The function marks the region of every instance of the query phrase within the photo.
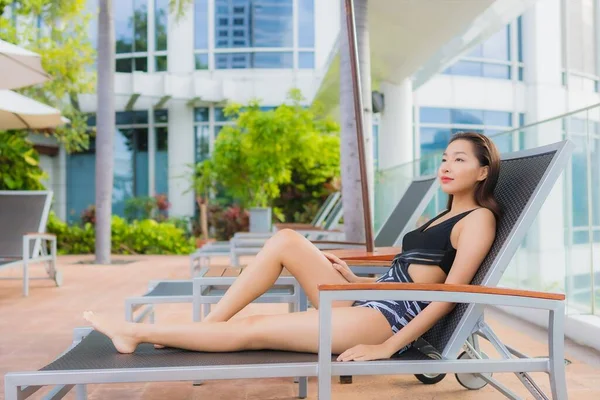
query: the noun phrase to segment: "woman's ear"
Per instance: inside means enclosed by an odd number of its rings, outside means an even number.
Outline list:
[[[484,167],[480,167],[480,170],[479,175],[477,180],[480,181],[482,181],[486,179],[488,175],[489,170],[489,166],[482,166]]]

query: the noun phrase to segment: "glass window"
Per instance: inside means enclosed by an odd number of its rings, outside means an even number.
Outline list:
[[[224,125],[216,125],[214,128],[214,135],[215,139],[216,139],[221,130],[226,126]]]
[[[215,113],[215,121],[218,122],[227,122],[232,120],[232,118],[228,117],[224,114],[224,108],[220,107],[215,107],[214,111]]]
[[[451,121],[450,109],[435,108],[427,107],[420,107],[420,123],[432,123],[449,124]]]
[[[133,35],[132,31],[133,9],[131,1],[115,1],[113,4],[113,9],[115,29],[116,47],[116,53],[128,53],[133,52]]]
[[[210,150],[210,130],[208,125],[198,125],[195,127],[196,149],[196,162],[200,162],[205,160],[209,158]]]
[[[158,127],[155,129],[156,141],[155,166],[155,194],[168,194],[168,127]]]
[[[479,62],[467,61],[461,61],[463,60],[457,62],[445,70],[444,73],[453,75],[474,76],[481,76],[483,72],[482,73],[482,69],[483,63]]]
[[[587,163],[586,150],[587,141],[585,137],[575,136],[570,137],[575,142],[576,146],[571,159],[572,171],[572,196],[573,218],[573,227],[584,226],[588,226],[588,203],[587,198],[588,194],[587,183]]]
[[[592,199],[591,197],[592,211],[592,220],[593,226],[600,226],[600,139],[591,139],[591,147],[590,149],[591,153],[590,157],[591,167],[591,191]],[[595,238],[594,241],[598,241]]]
[[[198,107],[194,108],[194,118],[195,122],[208,122],[209,120],[209,109],[204,107]]]
[[[134,44],[133,52],[143,52],[148,51],[147,28],[148,13],[147,10],[147,0],[134,0],[134,15],[133,22]]]
[[[486,135],[492,137],[493,142],[495,143],[500,153],[504,153],[511,152],[513,148],[513,134],[501,134],[501,131],[497,130],[490,130],[486,129],[485,132]]]
[[[162,72],[167,71],[168,67],[168,63],[166,54],[165,56],[156,56],[155,59],[155,71],[160,72]]]
[[[119,125],[130,125],[134,123],[134,117],[133,112],[128,111],[125,111],[121,112],[117,112],[116,115],[116,124]]]
[[[154,122],[157,123],[168,123],[168,110],[166,109],[156,109],[158,110],[154,110]]]
[[[134,196],[133,155],[135,147],[135,141],[136,137],[134,129],[120,129],[118,127],[115,131],[114,144],[114,170],[113,185],[112,208],[113,213],[120,215],[124,215],[125,201]]]
[[[148,119],[148,112],[145,110],[141,110],[137,111],[132,111],[135,124],[148,124],[149,120]]]
[[[483,125],[483,119],[484,110],[457,109],[451,109],[451,122],[455,124]]]
[[[449,129],[445,128],[421,128],[420,133],[420,139],[421,153],[424,155],[430,153],[439,151],[444,149],[447,145],[449,141],[451,134]]]
[[[208,54],[195,54],[195,69],[198,70],[206,70],[209,68],[208,63]]]
[[[493,35],[482,44],[482,53],[481,57],[489,59],[501,60],[506,61],[510,60],[510,32],[509,25],[504,27],[504,28]]]
[[[221,19],[236,20],[236,28],[241,35],[245,40],[245,46],[250,47],[293,47],[293,0],[281,0],[277,1],[267,0],[237,0],[233,3],[229,0],[215,0],[215,18],[218,22]],[[221,38],[228,37],[228,40],[217,40],[216,47],[224,48],[240,46],[233,43],[233,35],[221,36],[220,26],[216,23],[216,37]]]
[[[117,59],[115,60],[116,66],[116,72],[125,73],[130,73],[133,71],[133,67],[132,60],[128,58],[124,59]]]
[[[314,9],[314,0],[298,0],[298,29],[299,47],[310,48],[314,47],[315,41]]]
[[[510,66],[506,65],[493,64],[489,63],[482,63],[482,76],[488,78],[507,79],[511,79],[511,70]]]
[[[96,126],[96,114],[94,113],[89,113],[87,117],[87,125],[92,127],[95,126]],[[91,137],[90,140],[92,139]]]
[[[251,68],[251,53],[220,53],[215,55],[215,67],[218,69],[234,69]]]
[[[163,50],[167,50],[167,38],[168,26],[169,4],[169,0],[155,0],[155,36],[156,46],[155,50],[159,51]]]
[[[301,69],[314,69],[315,65],[314,52],[299,52],[298,57],[298,63],[299,63],[298,67]]]
[[[254,62],[252,66],[254,68],[293,68],[293,52],[283,52],[279,53],[271,52],[258,52],[254,54]]]
[[[88,151],[74,153],[67,155],[66,175],[67,177],[67,222],[72,223],[80,221],[81,213],[88,207],[95,204],[95,139],[90,137],[90,147]]]
[[[490,126],[505,126],[509,127],[512,126],[512,113],[508,112],[484,110],[484,124]]]
[[[518,56],[518,60],[519,62],[523,62],[523,55],[522,34],[522,16],[519,16],[517,20],[517,42]]]
[[[194,7],[194,29],[195,49],[208,49],[208,0],[195,0]]]
[[[134,59],[134,63],[135,71],[147,72],[148,71],[147,66],[148,62],[147,57],[140,57]]]

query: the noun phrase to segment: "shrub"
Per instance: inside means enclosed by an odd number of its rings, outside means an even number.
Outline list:
[[[113,215],[111,222],[112,241],[111,252],[115,254],[189,254],[195,249],[194,238],[188,238],[184,229],[179,228],[172,222],[159,222],[150,219],[129,223],[124,219]],[[59,254],[89,254],[94,252],[95,244],[95,228],[89,221],[82,226],[74,225],[70,226],[60,220],[52,213],[49,218],[47,231],[56,235],[58,243],[57,245]]]
[[[214,235],[217,240],[229,240],[236,232],[249,231],[249,215],[247,211],[236,205],[224,208],[217,205],[209,205],[208,214],[209,224],[214,231]]]
[[[48,177],[39,166],[39,156],[33,145],[27,138],[27,132],[7,131],[0,131],[0,190],[42,190],[44,187],[41,181]]]

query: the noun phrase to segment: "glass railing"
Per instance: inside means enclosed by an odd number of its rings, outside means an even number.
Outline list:
[[[508,287],[567,293],[567,314],[591,314],[600,315],[600,104],[492,136],[501,153],[527,149],[567,139],[573,140],[576,147],[565,171],[559,179],[547,199],[504,275],[500,285]],[[413,162],[378,172],[376,176],[374,218],[375,232],[381,226],[408,186],[412,177],[435,174],[441,160],[441,152],[429,154]],[[447,198],[440,188],[418,222],[425,221],[445,209]]]

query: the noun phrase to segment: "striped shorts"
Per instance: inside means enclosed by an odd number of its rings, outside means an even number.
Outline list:
[[[417,301],[372,300],[359,300],[354,303],[353,306],[373,308],[381,312],[389,323],[394,334],[398,332],[401,328],[405,326],[425,308],[431,302]],[[415,251],[411,251],[399,254],[394,260],[390,269],[383,275],[376,282],[390,282],[413,283],[408,272],[408,266],[412,263],[428,264],[435,265],[444,253],[433,253],[430,250],[426,253]],[[404,351],[410,347],[409,345],[399,351]]]

